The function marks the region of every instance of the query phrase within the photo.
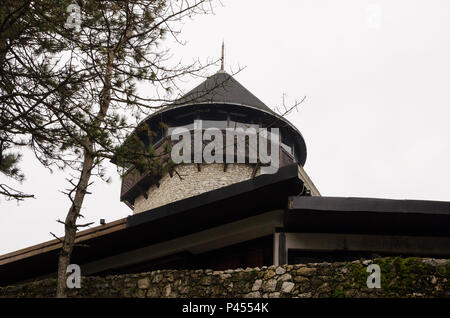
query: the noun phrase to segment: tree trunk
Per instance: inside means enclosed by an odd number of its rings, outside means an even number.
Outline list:
[[[67,297],[66,289],[67,273],[67,267],[69,264],[75,241],[76,233],[77,229],[76,222],[79,216],[83,201],[87,191],[92,170],[94,167],[94,141],[87,135],[83,144],[84,150],[83,165],[79,181],[75,189],[75,195],[65,221],[65,235],[59,255],[57,282],[57,293],[56,297],[61,298]],[[115,47],[109,52],[105,70],[105,75],[103,79],[104,86],[100,94],[100,109],[92,125],[94,129],[100,127],[104,120],[108,111],[111,100],[111,82],[113,65],[117,52],[126,42],[131,35],[132,25],[127,23],[127,26],[122,37]]]
[[[83,165],[79,181],[75,189],[75,195],[65,221],[65,235],[63,241],[63,245],[60,251],[59,256],[57,280],[57,298],[63,298],[67,297],[66,290],[67,272],[67,267],[69,264],[75,241],[76,233],[77,229],[76,222],[79,216],[83,201],[87,191],[92,170],[94,167],[94,143],[87,135],[83,144],[84,148]],[[111,81],[112,65],[114,58],[114,52],[110,52],[106,69],[104,81],[104,87],[100,95],[101,100],[99,112],[93,123],[92,127],[97,128],[101,125],[108,111],[110,103],[110,95]]]
[[[67,268],[70,263],[71,256],[74,246],[77,229],[76,222],[79,216],[83,201],[88,187],[94,162],[93,157],[93,148],[92,143],[89,143],[87,149],[85,149],[84,154],[83,165],[78,185],[77,184],[75,195],[68,213],[65,220],[65,234],[62,247],[59,254],[58,264],[57,285],[57,293],[56,297],[61,298],[67,297],[66,290]]]

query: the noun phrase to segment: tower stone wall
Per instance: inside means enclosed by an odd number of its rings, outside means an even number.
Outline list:
[[[154,185],[147,190],[147,199],[143,194],[136,198],[134,206],[134,214],[139,213],[171,203],[236,183],[251,179],[254,167],[253,165],[245,164],[228,164],[225,172],[223,164],[212,163],[214,164],[202,164],[199,171],[197,164],[184,164],[176,167],[177,173],[174,173],[172,177],[168,174],[161,179],[158,186]],[[259,168],[256,175],[260,174]]]

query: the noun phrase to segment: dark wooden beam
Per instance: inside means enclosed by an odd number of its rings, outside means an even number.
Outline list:
[[[284,232],[280,232],[282,233],[279,233],[279,245],[278,249],[279,255],[278,254],[279,261],[279,265],[283,265],[288,264],[287,250],[286,247],[286,237]]]
[[[141,195],[143,195],[145,199],[148,199],[148,195],[146,191],[138,184],[136,186]]]
[[[257,172],[260,166],[260,164],[258,161],[254,166],[252,173],[252,178],[255,178]]]

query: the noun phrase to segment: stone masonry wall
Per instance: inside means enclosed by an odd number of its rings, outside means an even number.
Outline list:
[[[148,200],[142,195],[136,198],[134,212],[135,214],[173,202],[197,195],[236,183],[250,179],[253,171],[253,166],[246,164],[229,164],[225,172],[223,164],[212,164],[202,164],[199,172],[196,164],[186,164],[177,166],[176,170],[182,179],[175,173],[172,178],[168,173],[160,181],[160,187],[154,185],[147,190]]]
[[[320,297],[450,297],[450,260],[444,260],[413,258],[380,258],[372,260],[362,260],[351,262],[306,264],[302,265],[290,265],[220,271],[206,270],[160,270],[146,273],[101,277],[83,277],[81,281],[81,289],[71,289],[69,295],[73,297],[189,297],[228,297],[262,298],[295,297],[299,298]],[[54,297],[56,285],[55,279],[44,280],[16,286],[0,287],[0,298],[11,297]],[[381,289],[369,289],[366,284],[368,276],[367,266],[373,263],[379,265],[381,270]]]

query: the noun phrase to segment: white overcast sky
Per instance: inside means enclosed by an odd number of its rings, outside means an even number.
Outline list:
[[[305,169],[321,193],[326,196],[345,196],[435,200],[450,201],[450,2],[446,0],[397,0],[393,1],[335,0],[264,1],[260,0],[222,0],[224,6],[216,8],[215,15],[199,17],[185,23],[182,38],[188,42],[185,47],[173,49],[174,57],[188,60],[194,56],[203,59],[219,57],[222,38],[226,44],[226,69],[230,72],[240,66],[247,67],[235,78],[270,107],[279,106],[284,93],[288,102],[308,96],[298,113],[294,112],[287,117],[302,133],[307,144],[308,154]],[[64,173],[50,173],[38,164],[28,152],[21,164],[28,180],[23,183],[23,189],[36,195],[36,199],[20,203],[0,201],[0,255],[52,239],[49,231],[62,236],[64,227],[54,221],[59,218],[64,219],[69,206],[68,199],[58,191],[67,186]],[[119,201],[120,181],[113,168],[109,170],[114,179],[110,185],[97,180],[82,210],[87,222],[103,218],[108,222],[131,215],[131,210]],[[186,89],[196,86],[197,81],[186,85]]]

